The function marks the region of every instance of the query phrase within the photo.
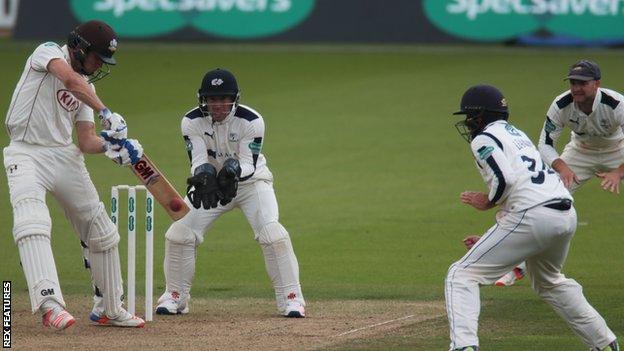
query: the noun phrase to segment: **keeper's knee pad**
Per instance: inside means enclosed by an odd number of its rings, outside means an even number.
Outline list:
[[[116,227],[108,216],[101,201],[97,208],[94,212],[94,215],[91,221],[87,235],[86,242],[90,252],[101,252],[106,251],[117,246],[120,238]]]
[[[279,222],[270,222],[263,226],[260,230],[255,233],[256,235],[255,239],[259,244],[264,245],[270,245],[277,242],[285,240],[290,239],[288,232]]]
[[[23,238],[34,235],[43,235],[49,238],[51,233],[51,221],[48,208],[42,199],[31,197],[27,197],[19,200],[13,205],[14,218],[13,233],[15,243],[18,243]]]
[[[189,227],[184,224],[180,223],[180,221],[176,221],[171,224],[166,233],[165,236],[166,239],[176,244],[187,245],[191,245],[196,246],[200,244],[204,239],[200,236],[196,236],[193,230]]]

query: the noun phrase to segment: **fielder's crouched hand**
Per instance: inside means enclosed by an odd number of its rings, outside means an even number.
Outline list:
[[[106,148],[105,155],[116,163],[120,165],[125,166],[132,164],[133,165],[139,161],[143,154],[143,149],[140,143],[135,139],[124,139],[122,140],[116,141],[113,143],[106,141],[105,148]]]

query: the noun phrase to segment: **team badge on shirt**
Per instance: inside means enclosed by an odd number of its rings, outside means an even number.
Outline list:
[[[76,110],[79,108],[80,104],[79,100],[74,97],[68,90],[62,89],[57,91],[57,100],[59,103],[66,111],[71,112]]]

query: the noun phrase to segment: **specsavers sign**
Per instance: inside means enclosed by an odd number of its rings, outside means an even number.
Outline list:
[[[425,13],[432,23],[442,30],[455,36],[467,39],[487,41],[497,41],[509,39],[522,34],[529,34],[538,30],[545,29],[554,34],[565,35],[583,39],[624,39],[624,0],[424,0],[423,5]]]
[[[150,37],[169,33],[187,26],[221,37],[242,39],[255,38],[276,34],[287,30],[299,24],[309,16],[314,7],[315,0],[71,0],[71,9],[79,20],[84,21],[96,18],[108,22],[121,36],[132,37]]]

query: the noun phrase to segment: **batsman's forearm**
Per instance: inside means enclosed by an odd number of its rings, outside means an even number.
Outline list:
[[[97,154],[102,153],[106,151],[105,147],[105,143],[103,139],[99,137],[95,137],[91,139],[90,139],[86,142],[80,144],[80,149],[83,153],[88,154]]]
[[[96,94],[91,88],[85,80],[80,77],[78,78],[72,78],[67,82],[66,87],[75,97],[90,107],[95,111],[98,112],[104,109],[105,106]]]

